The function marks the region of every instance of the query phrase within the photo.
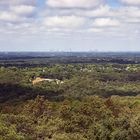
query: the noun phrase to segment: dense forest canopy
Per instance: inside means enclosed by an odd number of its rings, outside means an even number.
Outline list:
[[[40,66],[31,65],[30,67],[24,66],[24,61],[22,62],[16,59],[16,65],[10,66],[1,66],[0,69],[0,139],[3,140],[139,140],[140,138],[140,65],[137,64],[99,63],[101,64],[93,63],[67,63],[44,64]],[[19,62],[23,66],[17,65]]]

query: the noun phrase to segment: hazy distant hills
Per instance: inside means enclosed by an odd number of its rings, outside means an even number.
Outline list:
[[[119,58],[124,57],[140,57],[140,52],[0,52],[0,59],[5,59],[24,58],[45,57],[72,57],[70,56],[77,57],[118,57],[116,58],[121,57]]]

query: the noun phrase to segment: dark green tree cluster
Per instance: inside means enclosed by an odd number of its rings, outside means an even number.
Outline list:
[[[140,136],[140,102],[136,104],[136,101],[140,101],[140,97],[134,97],[133,99],[125,97],[114,97],[106,99],[101,98],[96,96],[88,97],[85,98],[80,101],[78,100],[65,100],[62,102],[51,102],[46,100],[42,97],[38,96],[35,100],[28,101],[21,106],[13,106],[13,108],[10,106],[5,106],[1,109],[0,120],[0,139],[3,140],[139,140]]]
[[[105,64],[60,64],[43,67],[25,68],[9,67],[8,68],[2,67],[0,69],[0,140],[139,140],[140,138],[140,65],[131,64],[133,65]],[[60,80],[62,83],[43,81],[34,85],[32,81],[39,77],[43,78]]]
[[[103,97],[109,97],[113,95],[126,96],[135,96],[140,94],[140,65],[130,65],[108,64],[99,64],[101,65],[93,64],[66,64],[68,65],[63,64],[59,65],[55,65],[50,66],[46,67],[24,68],[11,67],[7,68],[3,67],[0,68],[0,102],[10,101],[19,102],[26,100],[35,98],[38,95],[44,95],[47,99],[57,101],[61,101],[65,98],[71,98],[80,99],[87,96],[97,95]],[[36,77],[52,79],[57,79],[63,81],[63,84],[58,84],[55,82],[50,82],[44,81],[37,84],[33,86],[32,82]]]

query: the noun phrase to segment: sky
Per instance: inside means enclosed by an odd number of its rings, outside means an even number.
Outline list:
[[[140,51],[140,0],[0,0],[0,51]]]

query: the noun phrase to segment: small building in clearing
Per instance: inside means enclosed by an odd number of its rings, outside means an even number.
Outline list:
[[[36,78],[32,81],[33,86],[34,85],[35,85],[39,83],[44,81],[51,82],[56,82],[56,84],[63,84],[64,82],[60,80],[56,79],[51,79],[38,77]]]

